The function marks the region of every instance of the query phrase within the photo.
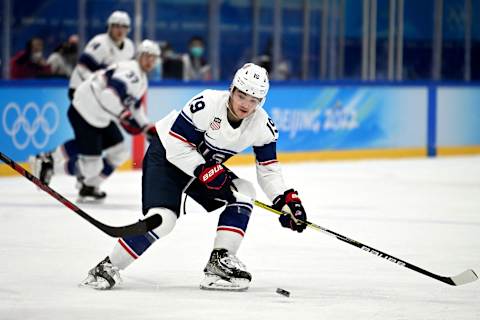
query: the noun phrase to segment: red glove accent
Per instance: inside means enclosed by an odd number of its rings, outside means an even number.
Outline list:
[[[223,165],[219,164],[214,164],[209,166],[206,164],[198,167],[195,171],[198,178],[207,188],[215,190],[219,190],[223,188],[226,183],[227,183],[228,177],[227,173]]]
[[[232,203],[236,201],[236,199],[233,194],[231,187],[235,187],[232,183],[232,178],[228,169],[221,164],[211,161],[207,162],[207,163],[200,165],[194,170],[194,174],[198,179],[201,184],[205,185],[206,188],[210,190],[212,198],[225,200],[229,203]]]
[[[306,228],[307,224],[297,221],[300,220],[306,221],[307,218],[305,210],[303,207],[296,191],[292,189],[289,189],[282,195],[277,196],[273,201],[273,208],[279,211],[285,211],[279,218],[280,223],[284,227],[289,228],[300,233]]]
[[[128,121],[132,116],[132,114],[130,110],[126,109],[125,109],[120,113],[119,118],[119,119],[122,123],[124,121]]]

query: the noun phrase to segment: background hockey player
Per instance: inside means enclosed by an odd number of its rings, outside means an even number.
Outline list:
[[[145,235],[119,239],[111,254],[90,271],[83,284],[101,289],[112,288],[119,279],[119,270],[125,268],[142,255],[155,241],[164,237],[172,231],[180,214],[181,200],[183,191],[208,211],[225,207],[220,215],[212,252],[204,271],[206,276],[199,286],[204,289],[231,290],[247,290],[252,276],[236,256],[245,233],[253,207],[251,203],[236,198],[232,190],[255,199],[255,189],[252,183],[238,177],[221,163],[252,145],[255,153],[258,182],[265,193],[273,202],[275,208],[290,212],[279,217],[281,225],[302,233],[306,225],[297,220],[306,220],[306,214],[296,191],[285,186],[276,154],[276,144],[278,132],[263,107],[269,87],[268,76],[266,70],[250,62],[237,71],[229,91],[206,90],[191,99],[180,112],[174,111],[156,124],[158,136],[153,137],[143,162],[142,194],[144,216],[159,213],[163,219],[162,225]]]
[[[75,68],[70,79],[69,88],[69,97],[73,100],[73,93],[83,81],[87,80],[96,70],[103,69],[112,64],[117,62],[131,60],[135,54],[135,48],[133,43],[127,36],[130,30],[131,21],[128,13],[121,11],[114,11],[107,20],[107,32],[102,34],[97,35],[89,41],[79,58],[78,63]]]
[[[80,85],[75,92],[73,100],[68,112],[68,117],[73,128],[76,146],[78,146],[78,173],[80,180],[79,200],[101,200],[107,195],[98,189],[101,183],[114,169],[127,160],[128,155],[123,136],[117,124],[121,121],[130,132],[143,132],[151,136],[155,134],[155,127],[149,123],[141,104],[142,98],[147,90],[148,84],[147,73],[152,71],[160,55],[159,45],[149,40],[144,40],[138,48],[137,59],[133,60],[120,62],[109,67],[98,71]],[[105,168],[111,168],[105,176]]]
[[[130,30],[131,21],[129,15],[123,11],[114,11],[107,20],[107,32],[97,35],[89,41],[81,55],[77,64],[74,69],[70,79],[68,96],[71,101],[75,91],[83,81],[87,80],[94,72],[103,69],[112,64],[133,59],[135,54],[135,48],[133,43],[127,36]],[[52,173],[64,173],[70,175],[77,175],[78,146],[73,139],[58,147],[54,152],[42,153],[31,159],[32,170],[36,176],[40,178],[44,183],[49,184]],[[109,163],[105,163],[104,168],[104,175],[107,176],[113,169]]]

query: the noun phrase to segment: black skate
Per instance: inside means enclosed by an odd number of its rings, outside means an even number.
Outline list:
[[[80,187],[79,193],[78,202],[86,203],[91,202],[99,202],[103,201],[106,197],[106,193],[102,191],[100,191],[98,187],[88,186],[82,183]]]
[[[30,156],[29,160],[31,168],[32,174],[36,177],[43,183],[46,185],[49,185],[54,172],[53,161],[52,153],[48,152],[46,153],[41,153],[35,156]]]
[[[91,287],[95,289],[104,290],[113,288],[117,283],[121,283],[122,281],[117,267],[113,266],[108,256],[94,267],[94,268],[89,271],[86,280],[82,281],[81,285]]]
[[[200,286],[201,289],[212,290],[239,291],[244,291],[248,289],[251,278],[251,274],[245,270],[246,268],[244,264],[235,256],[231,254],[230,255],[226,249],[214,249],[211,254],[209,261],[204,269],[205,277]]]

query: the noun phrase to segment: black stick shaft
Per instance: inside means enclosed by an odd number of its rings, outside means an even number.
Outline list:
[[[450,285],[455,286],[475,281],[478,277],[473,270],[468,270],[457,276],[451,277],[447,277],[435,274],[398,258],[352,239],[308,221],[301,221],[309,227],[330,236],[368,252],[369,252],[378,257],[382,258],[398,265],[404,267],[422,274],[440,281]],[[285,212],[279,211],[266,204],[254,199],[251,199],[255,205],[278,215],[289,214]]]
[[[127,226],[115,227],[106,225],[95,219],[53,189],[42,182],[36,177],[13,160],[1,152],[0,153],[0,159],[16,171],[39,187],[41,189],[50,195],[65,206],[105,233],[113,237],[120,237],[136,235],[140,235],[145,233],[161,224],[161,217],[158,215],[152,216],[146,219]]]

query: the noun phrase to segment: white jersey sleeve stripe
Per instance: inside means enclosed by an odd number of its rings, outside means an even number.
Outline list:
[[[169,131],[169,135],[170,135],[179,140],[183,142],[188,144],[193,147],[196,148],[196,145],[190,142],[182,136],[172,131]]]
[[[207,146],[212,149],[216,151],[219,151],[228,154],[232,155],[232,156],[237,154],[237,152],[225,149],[219,148],[215,146],[210,143],[205,139],[206,140],[204,140]]]

